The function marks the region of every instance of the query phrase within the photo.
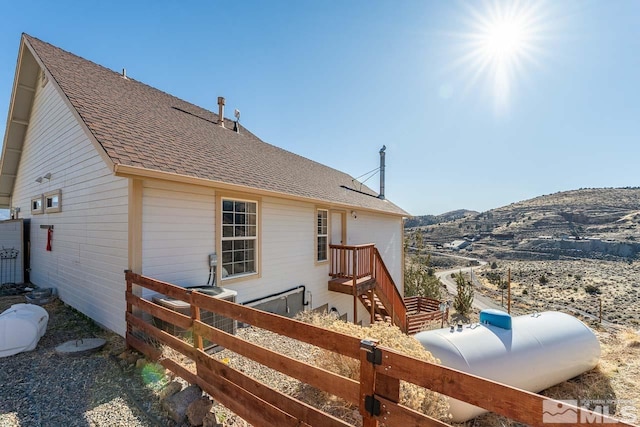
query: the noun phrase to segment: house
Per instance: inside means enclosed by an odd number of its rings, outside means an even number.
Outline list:
[[[119,334],[125,334],[125,269],[185,287],[209,284],[210,262],[216,262],[215,283],[236,292],[238,303],[258,300],[303,284],[310,308],[326,305],[351,319],[368,320],[368,309],[340,286],[329,289],[333,251],[328,244],[351,245],[373,243],[400,294],[403,289],[403,219],[408,213],[365,186],[355,189],[349,175],[264,142],[237,123],[224,119],[222,104],[216,114],[72,54],[24,33],[21,39],[0,165],[0,208],[11,209],[13,217],[24,218],[30,230],[30,281],[39,287],[56,287],[61,300]]]
[[[454,241],[448,244],[446,246],[454,251],[459,251],[467,247],[472,243],[466,240],[454,240]]]

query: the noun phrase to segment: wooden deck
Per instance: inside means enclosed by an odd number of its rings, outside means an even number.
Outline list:
[[[360,295],[374,288],[375,286],[375,278],[370,276],[366,276],[356,280],[356,289],[354,293],[353,278],[344,278],[342,277],[330,279],[328,283],[330,291],[338,292],[350,295]]]
[[[448,317],[448,309],[444,312],[440,311],[440,301],[428,298],[420,297],[403,298],[399,292],[379,253],[373,244],[351,246],[331,245],[329,290],[353,296],[354,300],[354,323],[357,323],[357,308],[358,300],[365,307],[370,314],[370,322],[383,321],[391,323],[397,326],[406,333],[415,334],[434,321],[444,322]]]

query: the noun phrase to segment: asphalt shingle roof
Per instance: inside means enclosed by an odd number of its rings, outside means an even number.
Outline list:
[[[182,100],[111,70],[28,35],[23,36],[67,97],[93,135],[114,163],[188,176],[327,202],[347,205],[407,216],[405,211],[389,201],[375,198],[376,193],[364,185],[361,189],[366,195],[343,188],[353,186],[352,176],[264,142],[242,127],[239,134],[228,128],[234,125],[225,119],[226,129],[220,126],[217,114]]]

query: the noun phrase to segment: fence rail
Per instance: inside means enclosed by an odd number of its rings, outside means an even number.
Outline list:
[[[203,351],[202,338],[218,343],[232,351],[341,398],[359,408],[364,427],[384,426],[444,426],[449,425],[415,411],[399,403],[400,381],[406,381],[473,404],[530,425],[542,425],[544,397],[445,367],[416,359],[378,345],[373,341],[361,340],[354,337],[212,297],[127,271],[126,275],[127,330],[126,339],[128,344],[189,382],[198,385],[215,399],[249,422],[255,425],[302,426],[349,426],[344,421],[276,390],[226,365]],[[360,361],[360,373],[357,381],[313,366],[243,340],[200,321],[200,309],[209,311],[319,347]],[[140,286],[189,303],[191,307],[191,316],[184,315],[137,297]],[[143,319],[144,313],[190,330],[193,337],[193,344],[157,328]],[[172,349],[195,362],[195,371],[184,366],[144,339],[143,335]],[[630,425],[598,414],[592,414],[603,422]]]

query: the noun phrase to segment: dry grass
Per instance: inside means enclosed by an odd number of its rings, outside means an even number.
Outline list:
[[[434,363],[441,363],[432,356],[415,338],[405,335],[400,329],[387,323],[377,322],[365,328],[354,324],[336,320],[330,316],[313,313],[305,313],[301,316],[301,320],[341,333],[357,337],[361,339],[370,338],[378,340],[379,345],[391,348],[413,357]],[[448,403],[442,395],[406,382],[401,382],[400,402],[408,407],[421,412],[432,417],[444,420],[448,419]],[[360,366],[357,360],[331,352],[322,350],[314,361],[316,366],[359,381]]]

